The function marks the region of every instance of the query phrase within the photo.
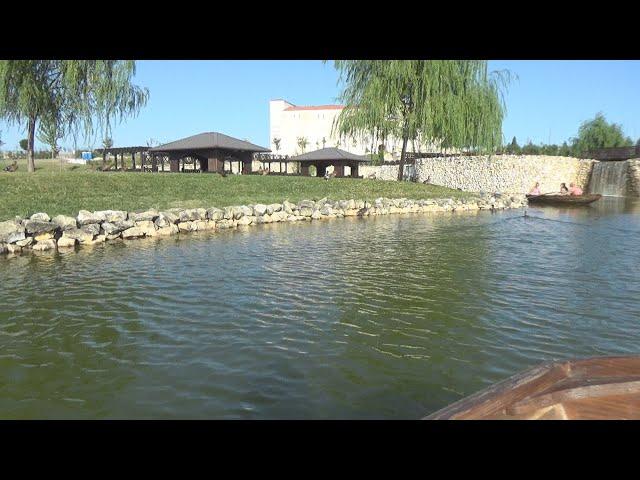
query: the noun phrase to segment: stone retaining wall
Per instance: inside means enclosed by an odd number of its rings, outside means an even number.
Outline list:
[[[628,175],[629,181],[628,186],[630,194],[635,196],[640,197],[640,159],[632,159],[628,161]]]
[[[419,181],[466,191],[477,192],[525,193],[538,181],[542,192],[558,191],[561,183],[569,184],[573,182],[586,189],[594,160],[554,156],[534,155],[490,155],[488,156],[471,156],[424,158],[416,160],[416,168]],[[374,174],[377,179],[392,180],[397,179],[398,165],[383,165],[381,166],[363,166],[360,171],[365,179]]]
[[[404,213],[419,213],[516,208],[526,206],[527,202],[523,195],[505,196],[484,195],[468,200],[439,199],[419,200],[378,198],[372,202],[360,200],[347,200],[333,201],[325,198],[317,201],[304,200],[296,204],[286,201],[280,203],[247,205],[218,208],[169,209],[165,211],[149,210],[142,212],[131,212],[112,210],[90,212],[82,209],[76,217],[60,215],[51,218],[45,213],[36,213],[27,218],[16,217],[12,220],[0,222],[0,253],[17,254],[33,251],[73,248],[77,245],[90,245],[118,239],[126,240],[154,236],[165,236],[194,231],[209,231],[276,222],[310,221],[351,216],[367,216]]]

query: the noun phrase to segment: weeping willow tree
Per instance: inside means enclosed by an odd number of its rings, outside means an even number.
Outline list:
[[[402,146],[398,176],[398,181],[403,179],[408,142],[436,142],[445,148],[459,148],[481,152],[495,151],[502,143],[502,121],[506,110],[503,93],[511,77],[508,71],[488,72],[487,61],[393,60],[341,60],[334,63],[340,74],[340,80],[344,85],[340,98],[345,107],[335,121],[333,128],[343,138],[370,134],[377,138],[402,138]]]
[[[37,136],[38,140],[50,147],[52,156],[51,158],[54,159],[60,150],[59,143],[64,137],[64,132],[56,118],[46,118],[41,121],[38,135]]]
[[[133,84],[131,80],[135,73],[135,62],[118,60],[2,60],[0,64],[0,117],[10,123],[27,127],[27,146],[28,172],[35,171],[34,155],[34,142],[38,126],[55,123],[60,130],[76,135],[81,130],[87,138],[100,128],[108,136],[113,121],[120,122],[128,116],[137,114],[148,100],[148,91]]]

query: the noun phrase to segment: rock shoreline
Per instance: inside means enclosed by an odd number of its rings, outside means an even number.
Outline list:
[[[219,230],[266,223],[308,221],[355,216],[361,217],[391,214],[510,209],[526,207],[527,203],[525,195],[512,195],[486,194],[470,199],[432,199],[420,200],[379,198],[371,202],[363,200],[330,200],[326,198],[317,201],[305,200],[295,203],[286,200],[281,203],[186,209],[175,208],[161,211],[152,209],[140,212],[129,212],[117,210],[93,211],[81,210],[76,217],[58,215],[52,218],[46,213],[36,213],[27,218],[18,217],[0,223],[0,254],[16,255],[32,251],[41,251],[74,248],[78,245],[91,245],[121,238],[127,240],[145,237],[166,236],[187,232]]]

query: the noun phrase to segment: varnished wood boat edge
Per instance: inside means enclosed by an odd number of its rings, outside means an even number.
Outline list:
[[[478,410],[487,409],[491,412],[499,409],[504,396],[510,392],[520,389],[526,392],[533,382],[540,381],[554,372],[568,376],[572,369],[581,367],[585,364],[594,364],[599,362],[622,361],[638,360],[638,356],[630,355],[625,356],[616,355],[614,356],[588,357],[579,359],[553,361],[526,370],[459,400],[421,419],[424,420],[449,420],[465,418],[465,414],[469,415]],[[482,418],[482,416],[476,417],[467,416],[466,418]],[[496,405],[491,406],[492,401]]]

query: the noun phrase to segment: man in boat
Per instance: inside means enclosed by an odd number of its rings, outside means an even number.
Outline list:
[[[537,196],[541,194],[539,187],[539,182],[536,182],[534,187],[533,187],[529,193],[529,195]]]
[[[578,186],[571,182],[569,190],[569,195],[579,196],[583,195],[583,190]]]

